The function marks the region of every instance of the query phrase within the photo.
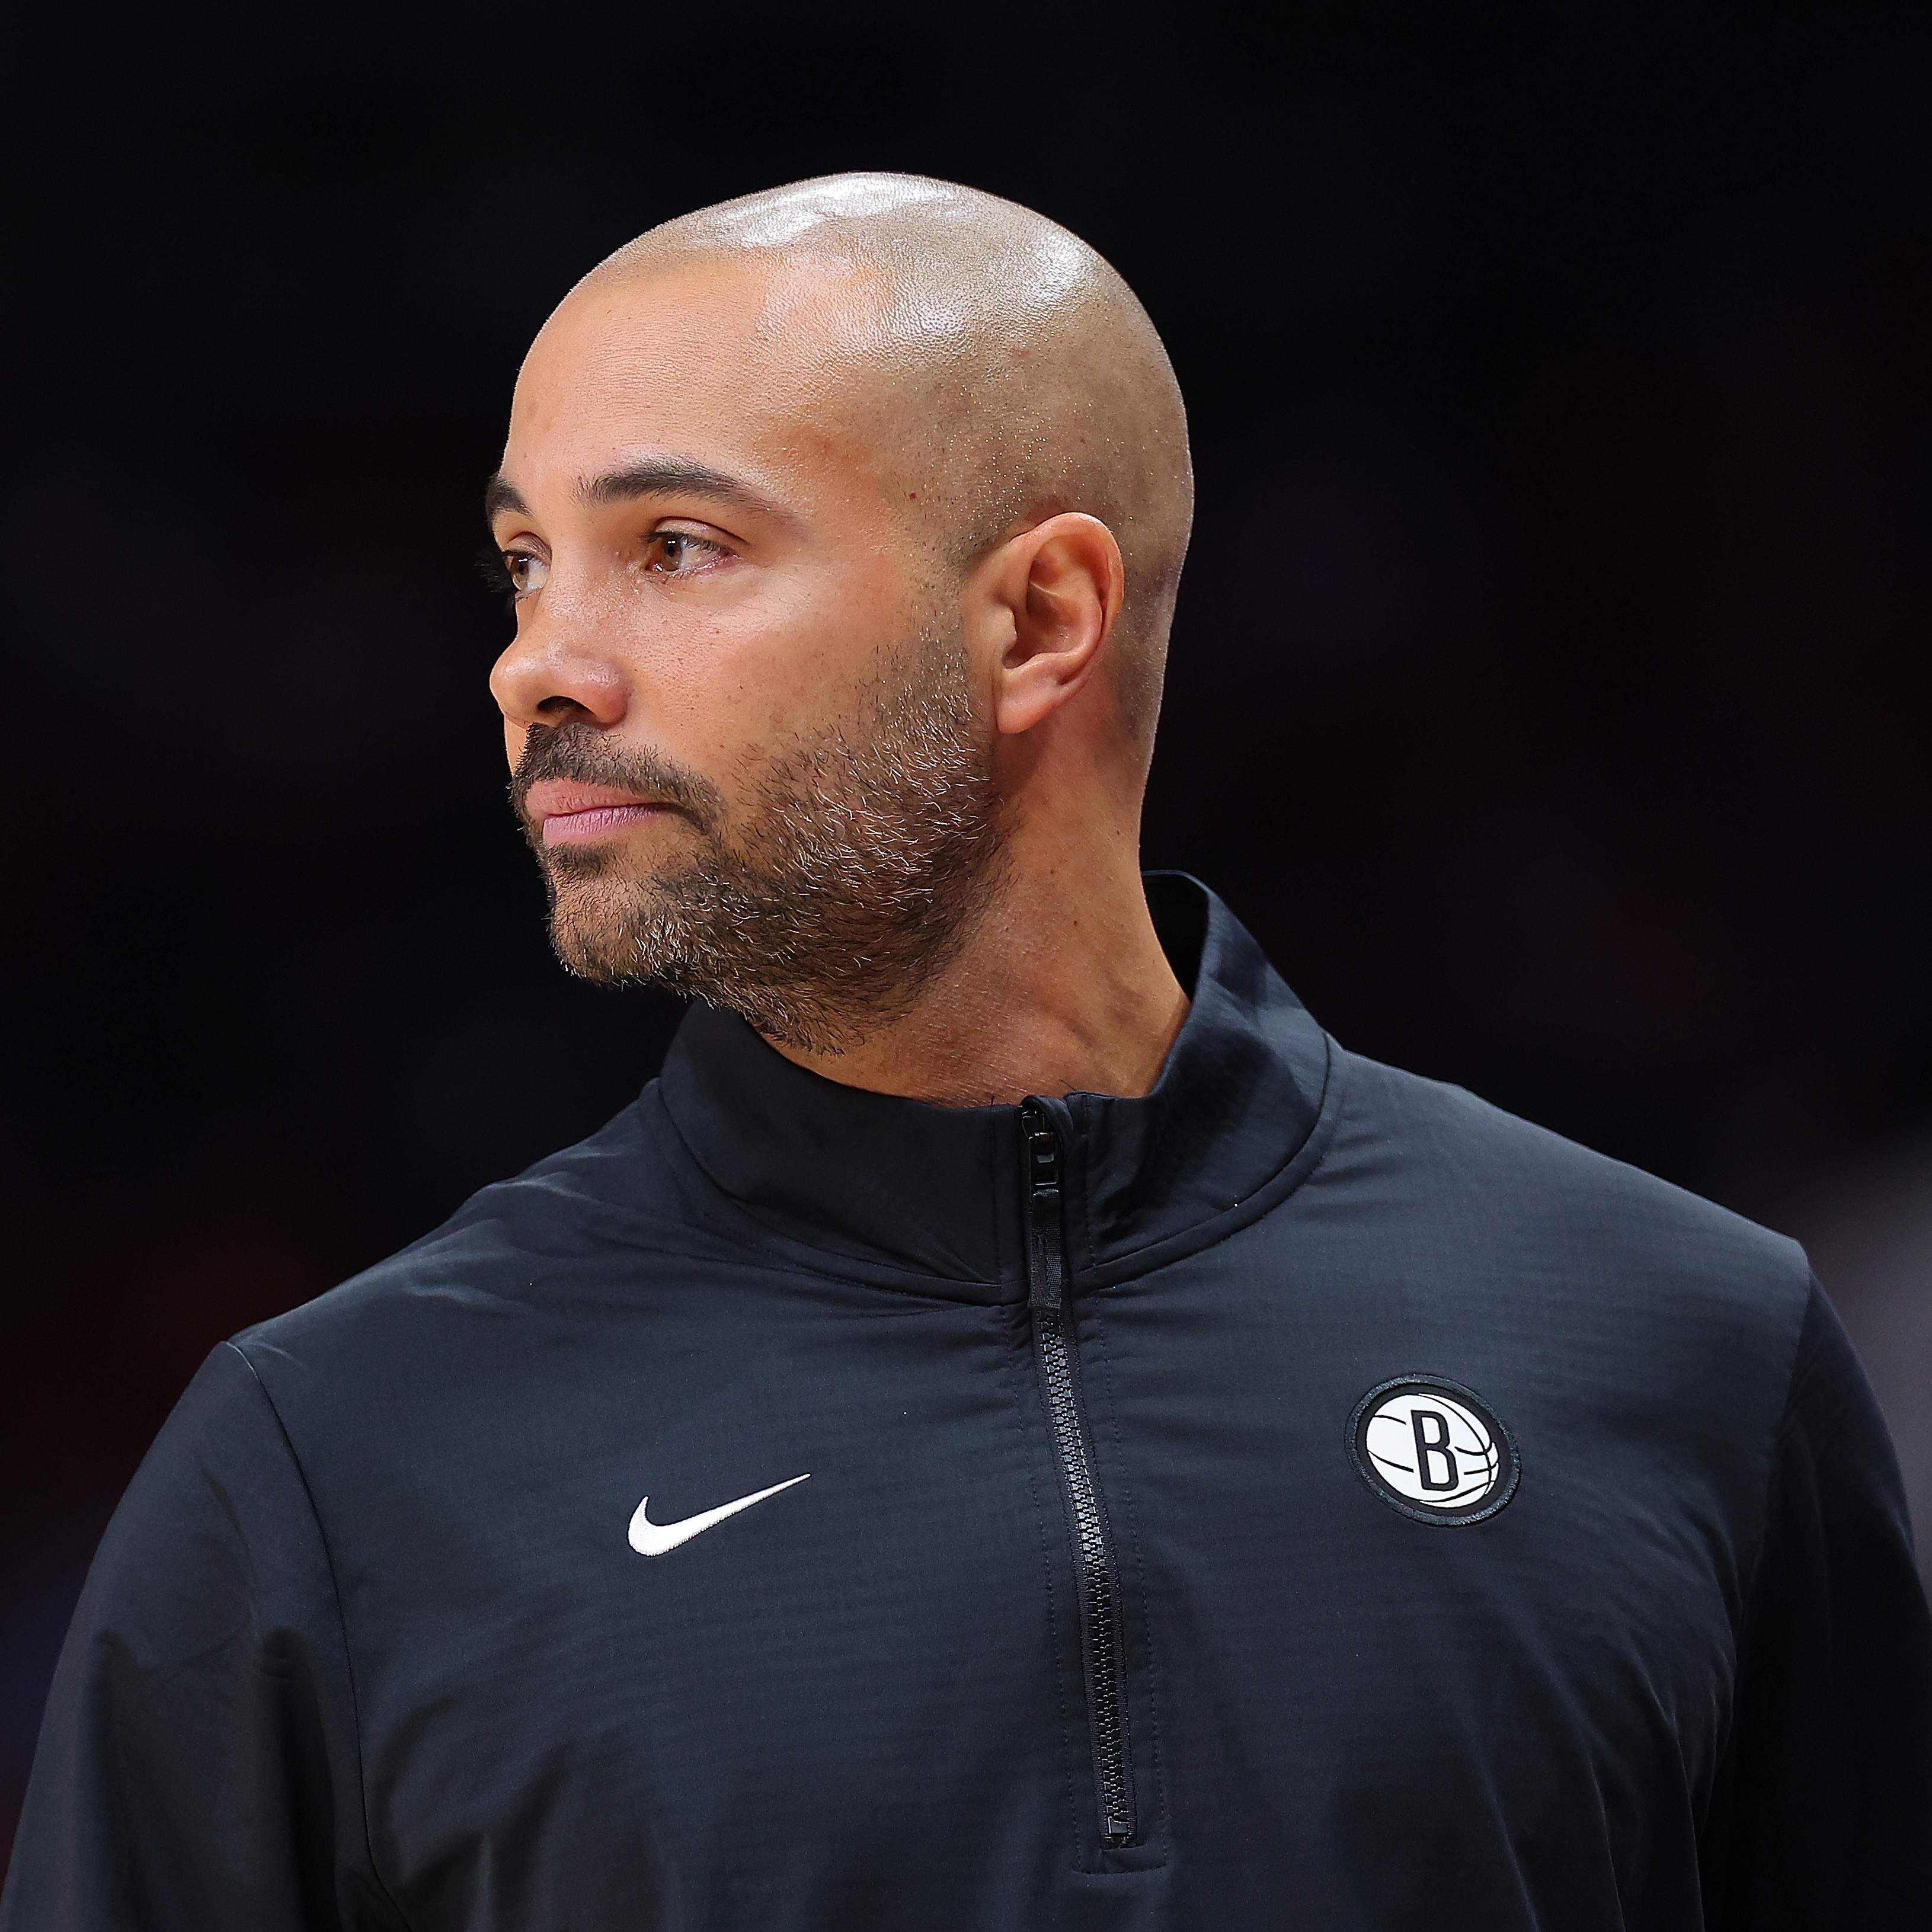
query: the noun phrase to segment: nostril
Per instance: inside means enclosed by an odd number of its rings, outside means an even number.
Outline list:
[[[548,630],[540,637],[527,628],[499,660],[490,678],[490,689],[506,718],[524,724],[554,724],[583,718],[608,726],[621,718],[626,709],[628,687],[622,670],[601,652]]]

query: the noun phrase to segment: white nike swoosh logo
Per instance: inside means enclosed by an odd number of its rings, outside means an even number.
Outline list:
[[[628,1534],[629,1546],[640,1555],[651,1557],[662,1556],[729,1517],[808,1478],[808,1472],[671,1524],[654,1525],[648,1517],[649,1496],[642,1500],[630,1520]]]

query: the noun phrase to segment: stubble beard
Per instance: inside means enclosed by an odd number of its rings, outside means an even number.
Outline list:
[[[578,723],[532,728],[512,783],[512,797],[538,858],[549,898],[550,938],[559,959],[571,973],[604,986],[656,986],[737,1013],[773,1043],[812,1054],[837,1055],[907,1015],[959,954],[1000,877],[1004,844],[989,746],[974,714],[964,652],[958,640],[924,634],[868,677],[844,722],[794,739],[743,772],[749,806],[734,814],[716,784],[646,750],[614,748],[597,728]],[[523,807],[530,787],[545,777],[627,788],[671,803],[683,815],[696,848],[656,870],[637,872],[620,846],[546,848]]]

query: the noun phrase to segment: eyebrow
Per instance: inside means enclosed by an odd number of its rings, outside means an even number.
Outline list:
[[[784,514],[773,502],[742,479],[692,460],[673,458],[646,460],[578,482],[576,492],[581,502],[610,505],[646,496],[681,494],[700,496],[728,506],[778,518]],[[528,506],[519,492],[500,472],[490,477],[484,492],[484,513],[489,519],[505,511],[529,514]]]
[[[485,486],[483,508],[486,520],[492,521],[500,513],[508,511],[527,514],[529,508],[518,491],[505,479],[500,472],[492,475]]]

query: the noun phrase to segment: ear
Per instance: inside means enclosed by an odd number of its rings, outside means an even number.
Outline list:
[[[1118,545],[1108,526],[1091,515],[1070,512],[1054,516],[1009,539],[984,561],[980,570],[981,616],[992,630],[992,718],[1000,734],[1019,734],[1033,728],[1074,695],[1088,680],[1118,616],[1124,592],[1124,570]]]

